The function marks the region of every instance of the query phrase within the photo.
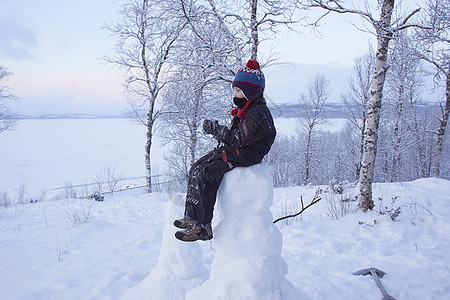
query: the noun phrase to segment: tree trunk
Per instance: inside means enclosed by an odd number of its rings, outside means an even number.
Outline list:
[[[156,84],[152,84],[152,79],[151,81],[149,67],[147,63],[146,54],[146,44],[144,41],[142,44],[141,56],[143,69],[145,75],[145,79],[149,96],[149,110],[147,114],[147,120],[146,124],[147,128],[145,152],[146,183],[146,189],[147,193],[152,193],[152,179],[151,156],[151,152],[153,133],[153,125],[155,121],[154,112],[154,107],[156,99],[156,91],[155,93]],[[157,82],[159,73],[154,75],[155,78],[153,82]],[[142,36],[144,37],[145,32],[142,28]]]
[[[359,149],[359,160],[356,164],[355,179],[359,181],[361,169],[362,158],[364,154],[364,135],[366,122],[365,117],[365,112],[363,115],[363,122],[361,130],[360,140]],[[364,110],[366,109],[364,106]]]
[[[418,167],[416,169],[416,177],[424,178],[429,176],[429,174],[426,159],[425,151],[426,151],[425,147],[425,143],[423,133],[419,127],[419,123],[418,119],[413,102],[413,100],[411,97],[410,102],[411,115],[413,120],[413,126],[414,124],[413,130],[417,152],[419,163]]]
[[[309,165],[310,159],[310,148],[311,138],[313,126],[310,125],[309,130],[307,136],[307,140],[305,152],[305,173],[304,184],[306,185],[308,184],[310,168],[310,163]]]
[[[368,104],[368,108],[365,132],[364,149],[364,153],[361,164],[360,183],[360,201],[359,206],[364,212],[373,208],[374,204],[372,197],[372,188],[374,165],[376,156],[378,133],[382,95],[387,69],[387,65],[388,47],[392,34],[384,29],[391,27],[390,26],[392,13],[394,5],[394,0],[385,0],[382,4],[380,23],[376,25],[377,35],[377,42],[376,65],[371,90],[371,97]]]
[[[196,158],[195,151],[196,153],[197,137],[197,129],[196,120],[193,120],[192,124],[192,130],[190,133],[190,144],[189,148],[190,154],[190,165],[192,168],[192,166],[195,162]]]
[[[148,116],[147,127],[147,139],[145,149],[145,156],[146,178],[146,189],[147,193],[151,193],[152,191],[152,180],[151,175],[152,177],[151,158],[151,152],[152,140],[153,132],[152,134],[153,127],[153,123],[152,116],[149,112]]]
[[[442,118],[440,121],[436,143],[436,147],[435,154],[433,170],[433,176],[438,177],[440,176],[440,167],[441,157],[443,149],[443,143],[445,135],[445,132],[450,112],[450,69],[446,75],[446,104],[444,109],[442,109]]]
[[[399,92],[397,101],[396,110],[397,113],[396,116],[392,140],[392,156],[391,163],[390,178],[390,182],[395,182],[398,178],[399,171],[400,165],[400,152],[399,154],[401,140],[400,125],[403,107],[403,90],[404,88],[402,84],[399,88]]]
[[[258,33],[257,16],[257,12],[258,0],[252,0],[251,3],[251,23],[250,21],[251,36],[252,46],[251,59],[256,60],[257,60],[257,56],[258,44],[259,43],[258,38]]]
[[[176,41],[186,26],[184,22],[170,22],[162,25],[160,17],[168,12],[162,1],[136,0],[124,5],[121,14],[124,19],[115,25],[106,27],[118,38],[115,49],[116,54],[111,57],[106,57],[107,61],[125,69],[126,76],[126,88],[130,95],[130,103],[132,112],[137,121],[147,127],[145,150],[146,189],[148,193],[152,191],[152,183],[151,152],[154,124],[160,112],[154,113],[156,99],[161,89],[168,82],[159,78]],[[146,117],[142,116],[141,110],[144,106],[147,111]]]
[[[191,121],[190,132],[190,146],[189,144],[190,152],[190,166],[192,167],[196,160],[196,156],[197,140],[197,126],[199,111],[199,107],[203,93],[203,87],[199,87],[195,93],[196,100],[193,109],[193,113]]]

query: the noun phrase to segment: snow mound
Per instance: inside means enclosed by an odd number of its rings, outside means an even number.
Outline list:
[[[288,269],[287,265],[281,256],[282,244],[282,235],[278,229],[273,223],[273,218],[270,208],[273,202],[273,191],[272,180],[268,166],[264,163],[245,168],[237,168],[229,172],[225,176],[218,192],[218,199],[220,222],[213,230],[214,237],[213,242],[216,253],[212,263],[210,277],[203,285],[188,292],[185,299],[303,299],[307,298],[285,278]]]
[[[283,299],[307,299],[285,276],[288,270],[287,264],[281,256],[282,244],[282,236],[279,230],[273,223],[273,218],[270,208],[273,202],[273,187],[269,168],[265,163],[250,167],[234,169],[226,174],[218,192],[218,207],[220,222],[213,229],[214,238],[212,244],[216,252],[210,268],[210,275],[204,263],[203,253],[199,242],[188,243],[179,241],[173,236],[177,230],[173,225],[173,220],[183,215],[183,209],[180,205],[179,197],[172,197],[165,209],[165,225],[158,264],[139,285],[129,290],[121,299],[168,299],[172,300],[183,299],[268,299],[272,300]]]
[[[184,209],[178,204],[183,201],[177,200],[182,195],[176,195],[166,205],[164,213],[164,218],[166,222],[163,232],[163,236],[158,264],[142,282],[137,286],[129,290],[121,299],[127,300],[156,299],[160,300],[163,299],[185,299],[185,295],[188,290],[199,285],[205,281],[207,274],[207,269],[203,262],[203,253],[198,243],[186,243],[178,240],[173,236],[177,230],[173,225],[173,221],[183,215]]]

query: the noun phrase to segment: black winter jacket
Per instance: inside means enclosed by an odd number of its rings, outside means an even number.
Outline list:
[[[215,137],[226,146],[221,147],[223,160],[229,162],[234,166],[247,166],[260,163],[265,155],[268,153],[274,141],[276,135],[276,131],[271,113],[266,105],[265,99],[262,96],[253,100],[247,109],[246,114],[242,120],[235,116],[232,121],[230,129],[224,126],[220,126]]]

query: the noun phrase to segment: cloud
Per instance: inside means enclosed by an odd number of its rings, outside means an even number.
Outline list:
[[[24,24],[10,18],[0,16],[0,55],[10,59],[16,60],[33,59],[35,58],[31,50],[38,45],[38,41],[36,36],[34,32],[29,27]]]

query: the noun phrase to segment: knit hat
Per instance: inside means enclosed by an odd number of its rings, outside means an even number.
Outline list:
[[[243,109],[240,110],[236,108],[232,110],[232,116],[238,114],[238,117],[242,119],[245,115],[247,109],[251,101],[257,98],[262,95],[265,87],[265,80],[264,75],[260,69],[259,63],[255,60],[249,60],[244,68],[238,70],[232,83],[232,87],[237,87],[242,90],[243,94],[247,98],[247,102]]]

